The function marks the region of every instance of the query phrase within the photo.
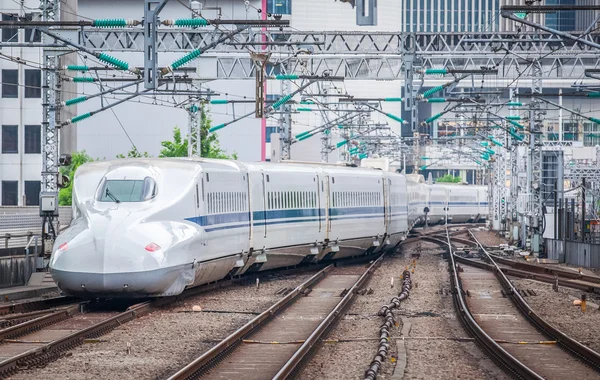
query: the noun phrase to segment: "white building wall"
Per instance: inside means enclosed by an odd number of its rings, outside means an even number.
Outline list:
[[[30,48],[2,48],[1,53],[6,56],[19,57],[28,62],[28,66],[18,64],[4,59],[0,59],[0,70],[19,70],[19,79],[18,98],[4,98],[0,96],[0,134],[3,125],[18,125],[18,153],[3,154],[0,149],[0,181],[12,181],[18,181],[18,205],[24,205],[25,190],[24,181],[41,181],[41,154],[25,154],[25,125],[41,125],[41,117],[42,113],[41,98],[25,98],[25,69],[38,69],[42,58],[40,49]],[[17,14],[21,16],[39,10],[39,1],[33,0],[25,0],[22,9],[18,3],[11,0],[0,0],[0,9],[1,13]],[[19,41],[10,41],[15,42],[24,41],[25,31],[21,29],[18,34]],[[0,201],[2,198],[2,186],[0,182]],[[3,80],[2,75],[0,71],[0,80]]]

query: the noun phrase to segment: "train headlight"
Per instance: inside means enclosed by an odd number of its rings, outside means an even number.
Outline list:
[[[68,244],[66,243],[61,244],[58,248],[58,251],[61,252],[63,252],[67,250],[68,248]]]
[[[154,243],[150,243],[144,248],[149,252],[154,252],[160,250],[161,248],[160,246]]]

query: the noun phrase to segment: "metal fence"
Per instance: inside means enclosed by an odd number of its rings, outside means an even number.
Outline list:
[[[39,215],[39,209],[36,205],[31,207],[0,207],[0,248],[9,248],[24,247],[32,236],[41,234],[42,219]],[[69,225],[71,221],[72,212],[70,206],[66,207],[59,207],[59,217],[55,225],[57,231]]]
[[[596,244],[584,242],[569,241],[565,241],[553,239],[546,239],[546,250],[548,258],[557,260],[561,263],[565,263],[577,266],[600,269],[600,244]]]

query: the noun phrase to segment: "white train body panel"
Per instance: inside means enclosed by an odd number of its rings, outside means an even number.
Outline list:
[[[487,189],[480,187],[427,185],[410,180],[403,175],[370,169],[294,164],[244,163],[226,160],[188,159],[129,159],[85,164],[76,171],[73,192],[73,223],[56,240],[50,264],[51,273],[64,293],[89,297],[137,297],[177,295],[186,288],[214,281],[237,274],[359,255],[395,247],[413,226],[424,222],[424,209],[429,208],[430,223],[442,221],[447,211],[453,222],[483,219],[487,213]]]

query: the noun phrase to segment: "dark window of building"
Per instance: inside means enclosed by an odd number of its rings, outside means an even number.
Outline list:
[[[24,153],[29,154],[37,154],[41,153],[41,129],[39,125],[25,125],[24,148],[25,149]]]
[[[39,206],[39,196],[41,189],[41,181],[24,181],[25,192],[25,196],[26,200],[25,199],[26,206]]]
[[[279,127],[275,126],[267,126],[266,129],[266,137],[265,141],[266,143],[270,143],[271,141],[271,134],[280,132],[279,131]]]
[[[2,181],[2,206],[14,206],[18,205],[18,181]]]
[[[2,125],[2,154],[11,154],[18,153],[18,126],[14,125]]]
[[[41,33],[38,29],[32,28],[25,28],[25,42],[40,42],[41,40]],[[26,13],[26,20],[29,21],[36,21],[41,19],[41,17],[37,14],[28,13],[27,15]]]
[[[18,29],[16,28],[3,28],[2,31],[2,42],[18,42]],[[3,13],[2,16],[2,21],[18,21],[18,16],[15,14],[11,14]]]
[[[25,69],[25,98],[41,98],[41,70],[33,70]]]
[[[2,98],[18,98],[18,70],[10,70],[6,69],[2,71],[2,78],[1,76],[2,84]]]
[[[292,8],[292,0],[267,0],[267,12],[271,14],[291,14]]]

